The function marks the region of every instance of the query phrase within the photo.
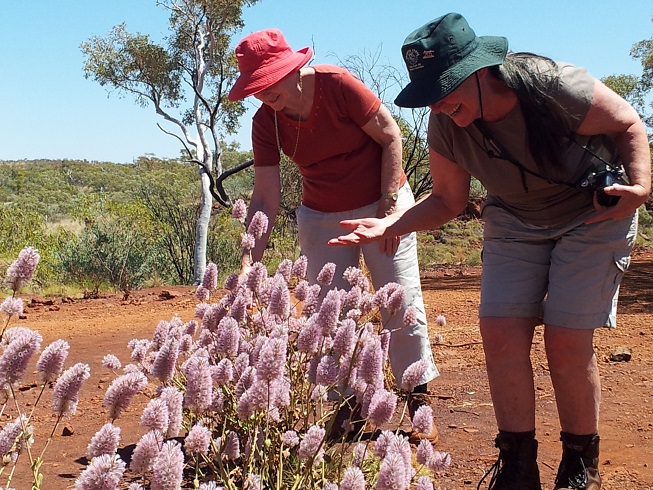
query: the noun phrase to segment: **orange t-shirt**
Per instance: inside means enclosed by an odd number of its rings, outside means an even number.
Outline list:
[[[378,200],[381,194],[381,147],[361,129],[379,109],[381,102],[377,96],[352,74],[343,68],[329,65],[311,66],[315,71],[315,91],[312,110],[307,120],[299,122],[287,117],[282,111],[277,113],[280,145],[283,151],[289,158],[293,156],[303,178],[303,190],[302,201],[305,206],[321,212],[337,212],[355,209],[368,205]],[[252,129],[254,166],[268,166],[279,165],[280,160],[274,121],[274,111],[264,103],[254,115]],[[401,186],[407,178],[402,175]]]

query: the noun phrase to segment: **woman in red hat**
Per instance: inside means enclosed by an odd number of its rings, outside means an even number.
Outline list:
[[[402,309],[389,318],[384,318],[384,325],[391,333],[389,357],[395,378],[399,381],[407,367],[422,358],[428,367],[408,401],[411,414],[421,405],[427,403],[426,384],[439,375],[432,356],[420,283],[415,234],[411,233],[366,246],[346,248],[330,248],[326,242],[338,232],[340,220],[371,216],[383,217],[415,203],[402,166],[402,141],[399,127],[381,100],[358,79],[345,69],[330,65],[307,65],[313,55],[310,46],[294,52],[278,29],[268,29],[251,34],[241,40],[235,51],[241,73],[229,94],[230,100],[239,100],[252,95],[263,103],[254,116],[252,130],[255,175],[253,192],[249,208],[249,217],[261,210],[272,220],[276,217],[281,200],[280,161],[282,151],[297,165],[303,179],[302,203],[296,211],[301,250],[308,260],[308,278],[313,284],[325,263],[337,264],[332,287],[348,290],[351,286],[341,277],[348,267],[358,267],[361,253],[370,272],[375,289],[393,281],[405,287],[405,297]],[[243,255],[242,272],[247,272],[252,261],[261,261],[269,236],[269,230],[252,251]],[[403,325],[404,312],[411,305],[417,310],[415,325]],[[427,438],[435,442],[438,436],[436,426]]]

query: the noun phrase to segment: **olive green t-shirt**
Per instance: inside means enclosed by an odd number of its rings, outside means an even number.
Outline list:
[[[528,147],[524,118],[518,103],[513,110],[502,120],[492,123],[485,123],[485,141],[480,129],[474,123],[465,128],[458,127],[447,115],[430,113],[428,143],[433,150],[459,165],[482,183],[488,194],[485,205],[500,206],[525,222],[544,227],[553,226],[567,222],[593,208],[591,193],[575,186],[596,160],[582,145],[587,145],[594,152],[612,163],[617,159],[612,140],[606,134],[590,137],[574,135],[575,142],[570,138],[565,137],[565,157],[560,169],[546,169],[546,175],[539,169]],[[556,92],[551,94],[563,107],[562,117],[573,131],[579,127],[591,105],[595,80],[585,69],[566,64],[558,64],[560,71]],[[505,158],[506,155],[536,175],[520,170],[519,166]],[[488,148],[501,158],[488,157]],[[437,181],[438,176],[433,174],[433,180]]]

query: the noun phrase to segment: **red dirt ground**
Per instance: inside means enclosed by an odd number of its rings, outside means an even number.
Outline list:
[[[125,365],[129,358],[128,341],[134,338],[150,338],[158,322],[178,316],[186,321],[192,318],[196,302],[192,286],[138,290],[127,302],[118,295],[89,300],[63,298],[24,298],[27,304],[25,317],[13,324],[26,326],[42,333],[44,346],[59,338],[66,340],[71,347],[66,367],[80,361],[91,365],[91,378],[85,383],[76,415],[58,427],[44,457],[44,489],[69,489],[85,465],[86,447],[94,433],[108,420],[102,402],[105,391],[115,376],[100,364],[107,353],[117,355]],[[441,436],[438,449],[452,453],[453,465],[437,480],[436,489],[475,489],[480,478],[497,457],[493,442],[496,430],[486,377],[476,315],[479,293],[479,271],[475,269],[456,269],[448,268],[425,273],[422,280],[429,318],[432,322],[439,313],[447,317],[447,326],[431,331],[432,337],[443,335],[443,341],[432,346],[442,375],[429,386]],[[603,384],[600,466],[604,481],[603,490],[653,489],[653,291],[650,284],[653,273],[653,253],[640,253],[635,255],[622,286],[619,315],[619,329],[598,331],[595,337]],[[537,430],[540,443],[540,467],[544,489],[551,489],[560,454],[559,431],[554,397],[543,349],[542,330],[538,327],[533,346],[533,361],[537,391]],[[49,411],[51,390],[36,408],[34,452],[40,451],[55,421]],[[122,429],[122,445],[134,444],[143,432],[139,425],[141,410],[146,398],[141,400],[116,422]],[[10,485],[18,490],[29,489],[31,478],[23,460]],[[39,389],[29,382],[20,388],[19,398],[30,410]],[[627,347],[633,354],[628,362],[611,362],[610,353],[618,347]],[[6,483],[7,472],[0,475],[0,487]],[[3,424],[11,417],[6,412],[0,419]]]

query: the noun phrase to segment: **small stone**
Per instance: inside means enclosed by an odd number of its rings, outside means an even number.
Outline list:
[[[65,437],[70,436],[71,436],[74,434],[74,430],[72,427],[68,426],[64,426],[62,430],[62,434],[61,435]]]
[[[626,347],[617,347],[611,351],[610,356],[610,361],[615,362],[627,362],[631,360],[632,354],[630,350]]]

